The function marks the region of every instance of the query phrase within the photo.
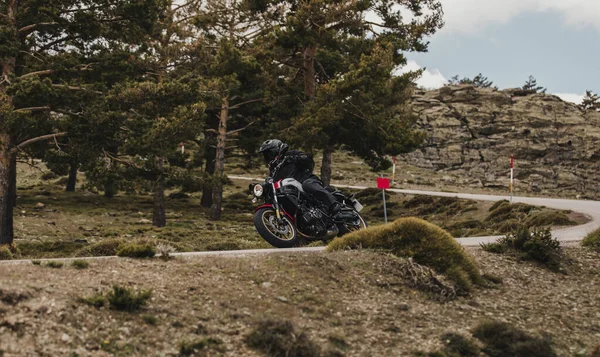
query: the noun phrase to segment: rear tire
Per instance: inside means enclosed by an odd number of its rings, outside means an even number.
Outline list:
[[[346,234],[356,231],[368,228],[368,225],[366,221],[362,216],[361,214],[355,211],[354,212],[359,222],[358,228],[357,226],[350,226],[347,224],[342,224],[338,226],[339,230],[338,237],[341,237]]]
[[[285,216],[282,219],[282,225],[277,224],[276,214],[275,210],[268,208],[264,208],[257,211],[254,215],[254,224],[258,233],[270,244],[278,248],[290,248],[298,246],[300,242],[297,229],[289,218]]]

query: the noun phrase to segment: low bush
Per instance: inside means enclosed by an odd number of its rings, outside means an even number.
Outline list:
[[[143,316],[142,314],[142,318],[147,324],[155,326],[158,322],[158,318],[156,316],[148,314],[144,314]]]
[[[556,226],[565,226],[576,225],[577,223],[571,220],[565,213],[556,211],[541,211],[533,214],[529,216],[525,222],[526,225],[530,227]]]
[[[125,242],[125,239],[115,238],[111,238],[109,239],[105,239],[99,242],[90,245],[86,247],[79,250],[75,255],[80,257],[95,256],[112,256],[116,255],[119,246]]]
[[[63,267],[64,265],[64,263],[63,262],[55,261],[48,261],[46,264],[46,266],[51,268],[58,269]]]
[[[600,228],[599,228],[594,231],[590,233],[586,236],[582,242],[582,245],[593,249],[599,252],[600,252]]]
[[[97,308],[103,307],[106,303],[107,299],[106,298],[103,294],[99,293],[83,298],[79,298],[78,301]]]
[[[74,268],[79,269],[86,269],[89,267],[89,263],[87,261],[83,260],[73,260],[71,264]]]
[[[250,334],[246,336],[245,341],[249,347],[262,352],[268,356],[277,357],[316,357],[320,355],[320,350],[318,346],[308,338],[305,332],[298,332],[290,321],[270,320],[263,320],[258,323],[256,327]]]
[[[9,246],[7,245],[0,245],[0,260],[12,260],[14,256]]]
[[[224,343],[219,339],[209,337],[190,342],[185,341],[180,343],[180,349],[179,356],[188,356],[197,355],[198,352],[205,352],[201,356],[208,355],[213,355],[207,352],[210,350],[223,351],[222,344]]]
[[[116,310],[132,312],[136,311],[140,309],[146,305],[152,294],[150,290],[141,291],[137,293],[128,288],[124,287],[117,286],[113,286],[113,290],[109,294],[107,298],[111,308]]]
[[[505,204],[509,204],[509,201],[507,200],[501,200],[496,202],[489,208],[489,212],[495,211],[499,206]]]
[[[155,246],[147,243],[143,244],[133,243],[128,243],[120,246],[119,247],[116,253],[116,255],[120,257],[141,258],[153,258],[156,254],[156,250]]]
[[[482,248],[486,251],[497,254],[510,253],[517,254],[521,259],[533,261],[537,262],[553,271],[559,271],[561,268],[561,263],[563,259],[562,250],[560,246],[560,242],[552,237],[550,229],[536,229],[532,232],[525,226],[519,226],[515,232],[509,234],[502,238],[497,243],[482,244]]]
[[[518,328],[504,322],[489,321],[481,324],[473,330],[473,336],[481,341],[484,345],[482,351],[490,357],[554,357],[558,355],[554,352],[550,338],[542,338],[533,336]]]
[[[401,218],[387,225],[375,226],[334,239],[328,246],[329,251],[348,249],[366,248],[387,250],[397,256],[411,258],[418,263],[430,267],[438,273],[449,275],[460,287],[468,289],[471,284],[485,284],[473,259],[464,250],[449,233],[437,226],[417,218]]]

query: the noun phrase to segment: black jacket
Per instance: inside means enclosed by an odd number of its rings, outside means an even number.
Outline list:
[[[291,150],[272,162],[269,167],[270,175],[275,181],[278,181],[287,178],[293,178],[302,183],[307,179],[313,176],[312,173],[314,166],[314,162],[312,158],[303,152],[296,150]]]

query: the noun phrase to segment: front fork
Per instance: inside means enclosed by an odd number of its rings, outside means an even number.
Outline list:
[[[271,180],[272,189],[274,200],[274,205],[273,205],[275,210],[278,223],[281,223],[282,219],[282,215],[283,216],[280,210],[280,206],[278,201],[277,194],[274,182],[275,181]]]

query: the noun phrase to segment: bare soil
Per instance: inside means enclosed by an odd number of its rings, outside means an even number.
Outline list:
[[[7,356],[177,356],[181,341],[189,342],[209,337],[223,341],[218,349],[204,351],[205,355],[258,356],[262,354],[247,348],[244,338],[262,318],[289,319],[325,350],[337,349],[345,356],[410,356],[415,350],[430,351],[441,347],[440,335],[450,331],[466,334],[485,318],[507,321],[532,333],[546,333],[550,335],[560,356],[574,356],[577,352],[589,351],[600,343],[600,254],[575,246],[564,248],[571,261],[568,275],[553,273],[530,263],[484,252],[477,248],[467,248],[485,272],[501,277],[505,280],[499,289],[479,288],[470,296],[446,303],[439,303],[408,287],[396,270],[398,259],[382,253],[366,251],[242,257],[181,258],[169,261],[119,259],[91,261],[89,269],[77,270],[68,264],[59,269],[30,264],[0,265],[0,347]],[[138,313],[117,312],[106,307],[98,309],[78,302],[78,298],[108,291],[116,284],[137,289],[152,289],[153,296],[148,306]],[[156,325],[150,325],[148,316],[156,317]]]

